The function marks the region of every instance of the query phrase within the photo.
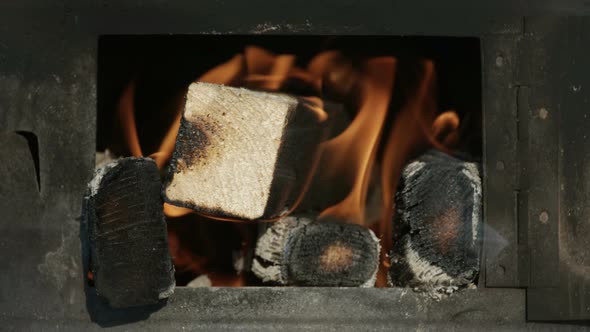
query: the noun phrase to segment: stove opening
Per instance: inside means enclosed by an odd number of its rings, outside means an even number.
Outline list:
[[[151,200],[143,199],[144,187],[136,184],[124,202],[129,206],[124,218],[147,218],[161,213],[166,220],[168,249],[173,262],[177,286],[311,286],[410,287],[439,297],[476,284],[481,257],[482,219],[482,124],[480,46],[478,38],[362,36],[241,36],[200,35],[196,36],[103,36],[99,39],[97,168],[124,157],[151,157],[161,188],[157,209]],[[104,171],[93,189],[100,191],[105,182],[141,178],[150,165],[134,165],[138,170],[116,177]],[[92,264],[104,256],[91,255],[90,279],[94,279]],[[132,187],[117,182],[115,193]],[[95,208],[122,205],[104,201]],[[122,242],[134,241],[132,233],[126,233]],[[113,214],[107,209],[99,213],[106,219]]]

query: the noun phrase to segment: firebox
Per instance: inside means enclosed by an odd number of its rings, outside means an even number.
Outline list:
[[[476,283],[481,247],[481,186],[480,173],[482,134],[479,40],[473,38],[353,36],[103,36],[99,43],[97,152],[101,160],[123,156],[151,156],[162,174],[164,205],[170,251],[176,270],[176,285],[208,283],[214,286],[282,284],[316,286],[370,285],[379,258],[368,253],[382,251],[384,264],[388,265],[395,246],[404,265],[408,259],[406,249],[397,244],[409,241],[411,230],[431,222],[432,236],[441,242],[428,262],[449,258],[446,268],[457,272],[446,286],[433,286],[442,292]],[[403,167],[413,159],[428,159],[428,166],[418,173],[429,178],[399,175]],[[383,266],[378,283],[400,284],[402,272]],[[307,214],[306,219],[332,222],[289,227],[278,220]],[[324,246],[315,241],[298,242],[299,235],[317,227],[322,228]],[[426,230],[414,243],[428,256],[432,240],[425,240]],[[133,221],[109,209],[93,223],[109,223],[114,216]],[[393,192],[399,179],[397,214],[382,206],[381,198],[388,207],[393,205]],[[281,111],[290,99],[299,106],[285,115]],[[355,233],[349,224],[374,229],[368,233]],[[442,219],[455,214],[442,228],[428,218]],[[414,288],[436,282],[432,280],[414,280]],[[299,263],[319,269],[299,271]],[[295,262],[303,251],[308,259],[304,262]],[[116,193],[101,204],[120,199]],[[429,158],[435,148],[444,152]],[[421,185],[430,188],[429,193],[421,193]],[[396,229],[386,234],[383,225]],[[125,213],[132,216],[136,209],[131,207]],[[328,276],[328,270],[343,270]],[[419,268],[408,264],[403,270]],[[459,282],[464,273],[471,276]],[[467,170],[472,182],[462,172]],[[333,235],[341,229],[344,235]],[[101,258],[108,264],[108,255]]]
[[[0,135],[2,239],[2,323],[10,329],[76,330],[118,326],[128,329],[309,329],[382,330],[413,328],[471,329],[480,327],[513,329],[583,323],[589,319],[586,234],[586,110],[588,18],[505,17],[498,14],[513,5],[397,3],[259,3],[161,4],[154,2],[134,5],[107,3],[65,3],[58,5],[4,6],[0,45]],[[459,261],[462,283],[436,282],[439,271],[408,277],[410,262],[422,264],[425,255],[402,244],[425,240],[434,251],[435,267]],[[152,213],[143,212],[141,220],[167,221],[128,226],[143,231],[111,237],[122,229],[99,228],[112,215],[102,207],[125,208],[126,216],[148,202]],[[413,231],[415,206],[435,208],[445,207],[425,226]],[[135,247],[107,251],[103,245],[130,243],[151,243],[153,255],[136,255]],[[537,5],[536,11],[573,14],[583,6]],[[218,170],[240,175],[247,186],[226,188]],[[470,254],[443,264],[438,252],[452,252],[459,242]],[[441,170],[461,177],[449,183],[427,174]],[[141,267],[121,276],[117,257]],[[96,178],[97,157],[116,160]],[[266,190],[247,190],[259,184],[250,179],[266,179]],[[243,138],[257,137],[246,155]],[[274,252],[276,237],[290,239]],[[288,251],[288,274],[280,269]],[[132,191],[119,179],[133,178]],[[259,117],[242,117],[244,107]],[[196,185],[209,186],[205,192],[193,190]],[[440,189],[445,195],[422,195]],[[143,287],[158,291],[144,296]],[[465,229],[463,241],[453,241]],[[467,14],[477,6],[478,15]]]

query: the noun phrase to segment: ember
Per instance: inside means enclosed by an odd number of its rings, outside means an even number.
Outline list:
[[[479,153],[470,139],[479,125],[472,126],[479,116],[471,114],[479,110],[451,109],[454,105],[440,97],[437,63],[429,59],[378,55],[350,56],[344,51],[332,49],[301,58],[298,54],[276,54],[257,46],[249,46],[223,63],[212,67],[192,83],[177,84],[162,112],[166,131],[150,137],[141,134],[141,128],[147,126],[139,105],[142,77],[132,77],[123,89],[117,103],[117,118],[125,145],[119,152],[137,157],[146,156],[153,158],[165,179],[163,212],[168,221],[168,239],[179,285],[201,276],[194,284],[234,286],[257,285],[263,280],[283,284],[316,285],[359,285],[372,281],[373,267],[365,262],[353,283],[340,277],[358,263],[361,247],[369,254],[373,235],[362,235],[363,243],[351,245],[350,238],[317,234],[319,243],[326,237],[326,246],[313,252],[317,259],[318,269],[304,269],[309,276],[269,272],[267,259],[255,260],[262,239],[257,233],[279,232],[279,228],[264,224],[293,216],[312,215],[313,223],[294,227],[311,231],[316,225],[352,224],[374,234],[379,241],[375,263],[377,268],[376,285],[387,287],[390,271],[390,252],[396,247],[393,224],[395,196],[402,171],[410,161],[432,148],[451,154],[459,152],[472,158]],[[301,259],[292,254],[288,259],[271,258],[278,269],[294,269]],[[441,215],[439,221],[443,224],[450,218],[459,223],[470,223],[470,219],[457,221],[451,209]],[[452,225],[439,225],[453,237]],[[318,226],[324,232],[333,232],[330,227]]]

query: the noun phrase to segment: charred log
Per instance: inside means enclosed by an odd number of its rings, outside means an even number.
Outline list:
[[[418,291],[425,291],[435,298],[451,293],[463,287],[473,286],[478,275],[480,264],[482,230],[482,189],[479,169],[477,164],[460,160],[439,151],[431,150],[407,165],[403,171],[400,183],[395,197],[396,207],[394,226],[397,235],[394,239],[394,248],[391,254],[391,264],[390,275],[393,285],[398,286],[411,287]]]
[[[290,217],[282,219],[266,229],[258,241],[253,262],[252,270],[262,281],[283,285],[306,286],[351,286],[372,287],[375,282],[380,250],[379,241],[371,230],[356,225],[327,221],[316,221],[306,217]]]
[[[101,297],[105,298],[112,307],[118,308],[152,304],[169,297],[173,291],[175,283],[173,266],[169,255],[165,220],[162,209],[160,176],[154,160],[144,158],[125,158],[110,163],[97,171],[89,186],[84,202],[84,219],[88,232],[88,245],[90,252],[90,269],[96,291]]]

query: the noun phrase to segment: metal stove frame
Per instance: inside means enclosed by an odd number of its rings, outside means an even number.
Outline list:
[[[463,0],[443,1],[322,1],[305,4],[300,1],[198,2],[183,1],[173,5],[159,1],[62,1],[49,5],[36,0],[0,5],[0,153],[0,225],[3,235],[0,241],[0,319],[3,327],[10,329],[71,330],[93,330],[112,325],[126,330],[203,329],[289,330],[298,329],[333,330],[404,330],[408,328],[448,329],[503,328],[538,328],[573,320],[581,326],[590,318],[589,278],[582,271],[589,250],[583,246],[589,194],[585,187],[584,165],[590,160],[586,139],[589,75],[590,18],[584,17],[555,17],[555,14],[590,14],[587,4],[541,1],[531,5],[503,1],[478,4]],[[84,284],[79,218],[82,194],[95,166],[97,38],[105,34],[277,34],[473,36],[481,39],[484,125],[485,223],[497,233],[486,231],[485,267],[480,287],[437,302],[408,290],[396,289],[282,288],[202,289],[179,288],[166,304],[122,310],[108,309]],[[504,237],[507,247],[491,256],[492,242]],[[523,17],[525,8],[528,14],[552,14],[547,18]]]

